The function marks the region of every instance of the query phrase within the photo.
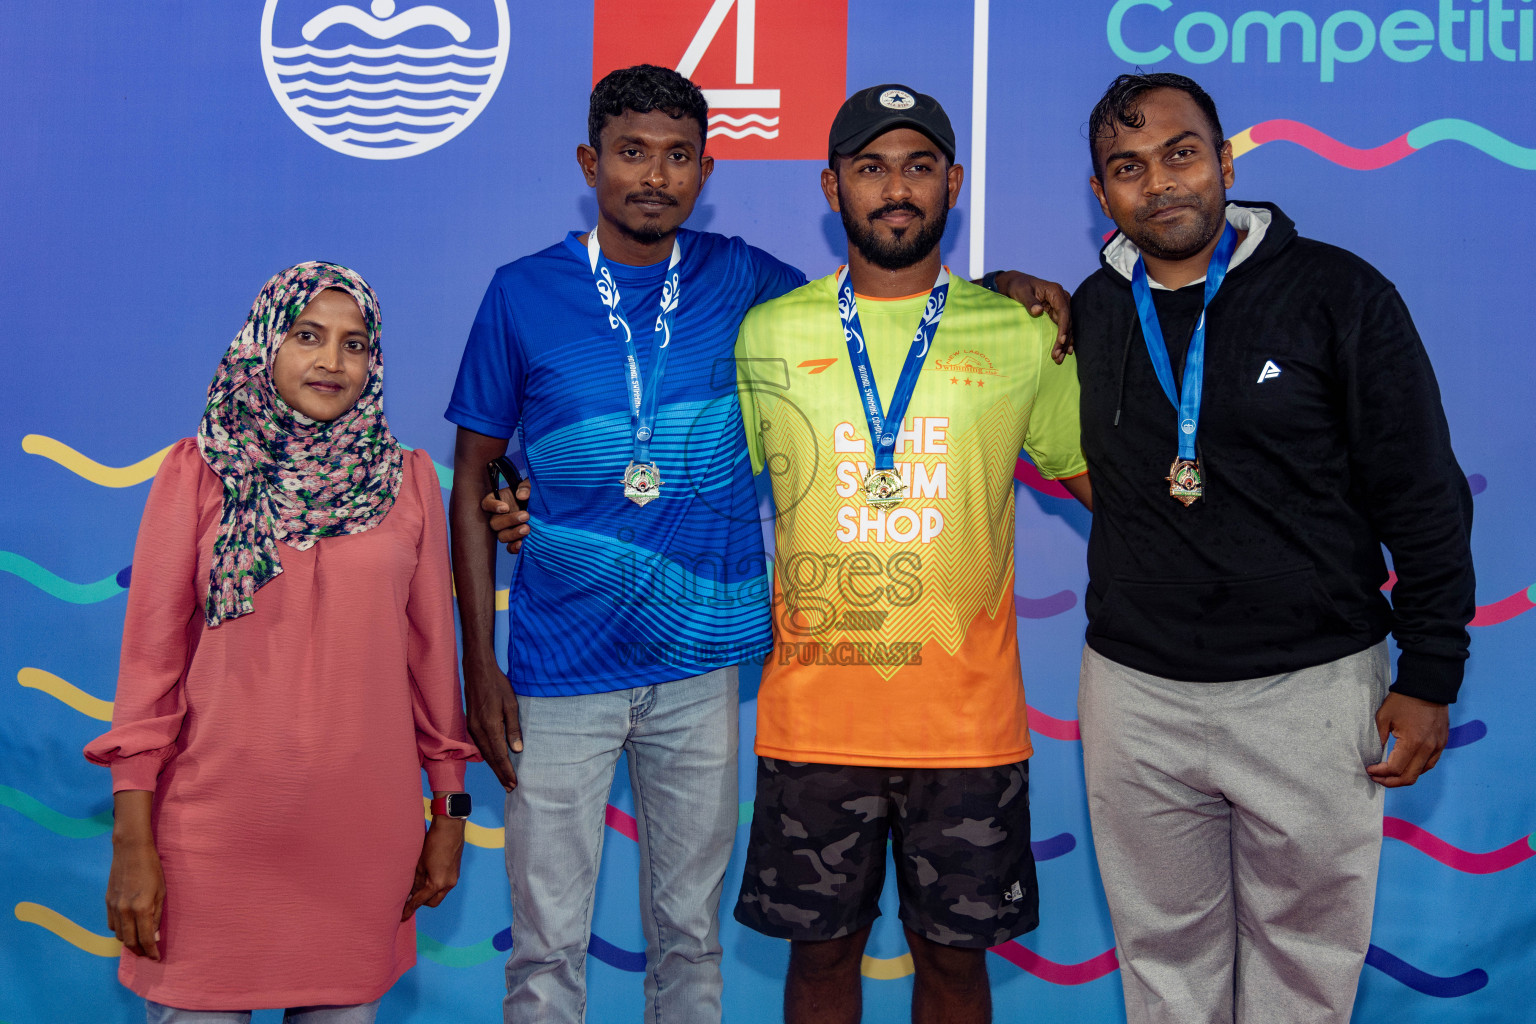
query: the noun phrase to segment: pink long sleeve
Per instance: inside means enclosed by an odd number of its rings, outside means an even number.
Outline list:
[[[221,518],[223,490],[190,441],[173,447],[151,493],[134,567],[115,727],[87,748],[90,759],[113,766],[117,787],[154,789],[153,827],[166,881],[160,962],[123,954],[119,978],[144,998],[187,1009],[348,1004],[376,1000],[416,959],[415,922],[398,919],[422,849],[422,770],[438,789],[461,789],[465,760],[476,755],[466,738],[460,703],[442,499],[431,459],[422,451],[407,455],[402,489],[384,522],[362,533],[323,538],[307,549],[281,548],[282,573],[259,590],[253,612],[205,629],[200,602]]]
[[[201,616],[197,584],[199,511],[202,491],[217,480],[207,469],[193,439],[185,439],[173,445],[155,476],[144,511],[135,547],[121,650],[118,682],[111,729],[86,745],[85,757],[112,770],[113,790],[154,790],[162,767],[174,756],[186,709],[183,681]]]
[[[432,791],[458,791],[464,789],[465,761],[481,759],[468,738],[461,699],[445,514],[434,466],[425,451],[417,450],[408,456],[416,462],[413,483],[419,488],[424,520],[407,607],[410,634],[406,653],[412,688],[411,701],[419,755]]]

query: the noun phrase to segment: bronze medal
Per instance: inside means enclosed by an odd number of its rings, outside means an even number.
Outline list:
[[[1176,459],[1171,465],[1169,474],[1166,478],[1170,484],[1169,492],[1171,496],[1181,502],[1187,507],[1203,496],[1203,480],[1198,460]]]

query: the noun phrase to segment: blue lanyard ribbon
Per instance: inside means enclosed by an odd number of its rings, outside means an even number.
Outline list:
[[[595,227],[586,237],[589,262],[599,296],[606,310],[610,327],[625,349],[626,391],[630,401],[633,437],[633,462],[650,463],[649,445],[654,433],[658,405],[675,315],[679,305],[680,264],[681,258],[680,245],[675,239],[661,294],[660,309],[653,329],[660,334],[654,354],[650,374],[642,379],[632,332],[621,306],[619,289],[598,243]]]
[[[1231,257],[1237,245],[1237,231],[1228,222],[1212,255],[1206,277],[1202,311],[1190,339],[1185,357],[1182,387],[1176,392],[1170,359],[1153,300],[1143,259],[1138,255],[1132,274],[1132,288],[1146,346],[1157,377],[1165,394],[1178,412],[1179,460],[1197,459],[1196,440],[1201,407],[1203,381],[1206,313],[1227,273]]]
[[[945,309],[951,279],[947,268],[942,268],[932,288],[896,386],[889,410],[884,411],[866,348],[856,300],[846,266],[837,273],[838,306],[851,362],[873,443],[876,469],[893,470],[896,441],[921,370]]]

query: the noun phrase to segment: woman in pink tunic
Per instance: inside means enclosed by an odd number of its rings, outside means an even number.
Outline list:
[[[463,768],[476,754],[466,735],[460,704],[444,514],[433,464],[424,451],[402,452],[382,415],[378,304],[369,286],[346,268],[311,262],[269,280],[219,368],[197,437],[172,446],[152,484],[135,552],[112,729],[86,746],[86,757],[112,770],[115,818],[107,920],[124,945],[118,977],[147,1001],[150,1023],[248,1021],[251,1008],[287,1008],[290,1021],[367,1024],[390,985],[415,962],[414,911],[438,904],[457,880],[464,825]],[[423,834],[422,767],[436,797],[431,825]]]

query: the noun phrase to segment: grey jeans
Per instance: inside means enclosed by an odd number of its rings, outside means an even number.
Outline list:
[[[381,1001],[375,1000],[370,1003],[338,1006],[313,1006],[287,1009],[284,1018],[285,1024],[373,1024]],[[146,1024],[248,1024],[252,1015],[252,1011],[212,1011],[179,1009],[146,1000]]]
[[[1374,718],[1390,684],[1386,644],[1300,672],[1225,683],[1185,683],[1138,672],[1086,650],[1082,662],[1079,707],[1088,801],[1098,861],[1116,937],[1128,1024],[1347,1023],[1368,947],[1382,834],[1383,790],[1364,771],[1383,753]]]
[[[737,826],[738,669],[734,666],[675,681],[603,693],[518,699],[524,749],[511,755],[519,783],[506,798],[506,856],[512,909],[512,949],[507,964],[503,1017],[507,1024],[580,1024],[586,1017],[586,966],[605,829],[605,810],[618,756],[626,751],[634,796],[640,859],[639,912],[646,940],[645,1021],[649,1024],[718,1024],[721,1018],[722,977],[718,906]]]

